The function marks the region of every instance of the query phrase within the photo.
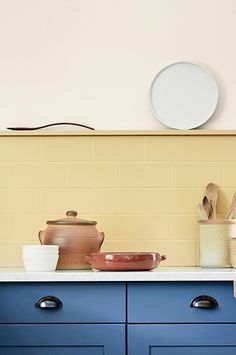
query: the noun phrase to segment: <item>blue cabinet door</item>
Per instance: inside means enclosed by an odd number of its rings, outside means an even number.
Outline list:
[[[59,324],[51,325],[46,324],[36,325],[14,325],[6,324],[0,326],[0,354],[3,355],[125,355],[125,325],[117,324],[85,324],[81,325],[69,324]]]
[[[137,324],[128,326],[128,355],[212,355],[236,355],[236,324],[184,324],[172,325],[168,324],[164,325],[142,325]]]
[[[124,283],[114,282],[48,282],[38,282],[34,283],[30,282],[19,283],[13,282],[0,283],[0,323],[34,323],[36,324],[41,323],[45,324],[52,323],[107,323],[121,323],[125,322],[125,313],[126,289]],[[37,300],[48,295],[54,296],[60,299],[63,304],[63,308],[52,312],[34,307]]]
[[[203,282],[199,281],[197,282],[134,282],[128,284],[128,322],[141,324],[146,323],[154,323],[158,324],[165,323],[236,323],[236,300],[233,294],[233,282]],[[204,308],[191,308],[190,305],[192,301],[200,295],[207,295],[213,297],[218,303],[218,307],[210,309]]]

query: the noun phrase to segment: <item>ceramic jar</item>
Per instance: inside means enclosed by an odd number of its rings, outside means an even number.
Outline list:
[[[92,253],[99,252],[104,239],[104,233],[97,230],[96,226],[97,222],[85,220],[86,219],[77,218],[77,211],[67,211],[65,218],[54,220],[50,220],[46,222],[48,226],[45,230],[39,232],[39,239],[41,244],[52,245],[59,245],[59,258],[57,266],[57,269],[91,269],[91,265],[84,258]]]

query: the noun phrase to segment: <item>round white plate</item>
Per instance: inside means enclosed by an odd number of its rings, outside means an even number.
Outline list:
[[[152,83],[150,91],[150,103],[152,112],[162,123],[171,128],[178,129],[192,129],[200,126],[208,120],[213,114],[216,108],[218,100],[218,90],[217,85],[213,76],[208,70],[197,64],[189,62],[178,62],[169,65],[160,71],[155,77]]]

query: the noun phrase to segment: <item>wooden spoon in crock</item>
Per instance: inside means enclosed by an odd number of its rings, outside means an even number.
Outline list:
[[[216,219],[216,207],[218,196],[218,186],[213,183],[209,183],[206,187],[206,196],[209,201],[211,206],[212,206],[212,218],[215,219]]]

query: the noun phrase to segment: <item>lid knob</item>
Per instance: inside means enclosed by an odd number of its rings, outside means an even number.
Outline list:
[[[72,211],[67,211],[66,214],[67,217],[76,217],[77,215],[77,211],[76,211],[70,210]]]

